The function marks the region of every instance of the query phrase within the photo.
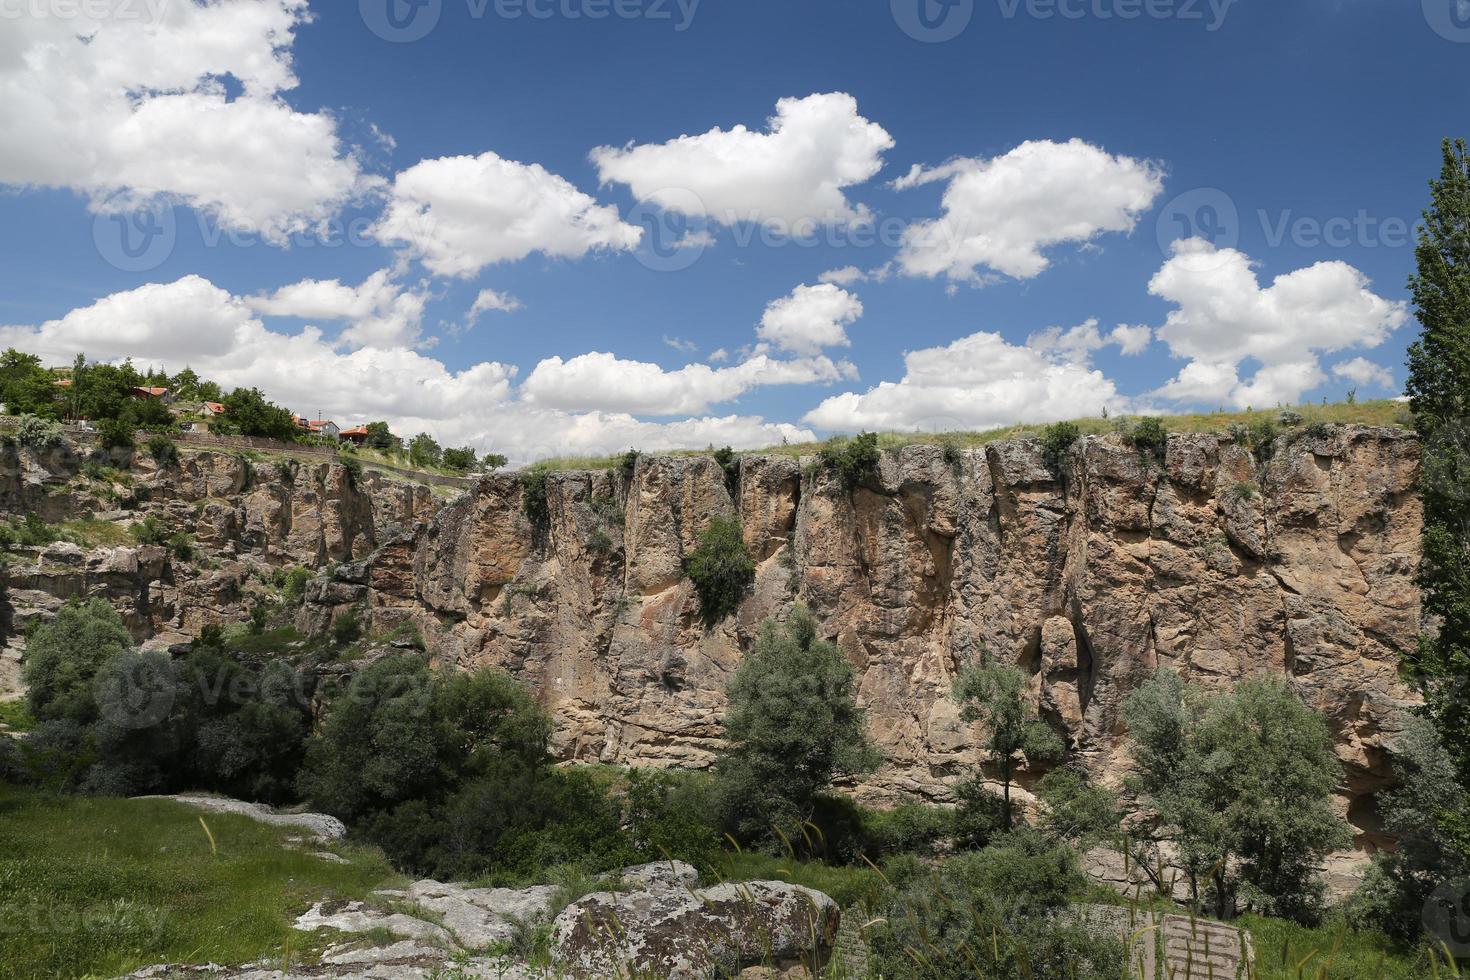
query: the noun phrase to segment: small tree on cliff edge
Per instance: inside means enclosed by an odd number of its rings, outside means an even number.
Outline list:
[[[1416,250],[1417,273],[1408,281],[1423,334],[1410,349],[1407,390],[1425,452],[1420,489],[1424,512],[1423,558],[1419,576],[1425,610],[1440,622],[1437,635],[1423,637],[1409,661],[1426,697],[1427,710],[1455,764],[1461,786],[1470,786],[1470,164],[1465,141],[1444,141],[1441,177],[1431,183],[1431,200]],[[1463,850],[1470,851],[1470,819],[1463,814],[1444,814]]]
[[[984,746],[998,771],[1003,787],[1002,821],[1004,829],[1010,830],[1014,824],[1010,791],[1014,776],[1023,756],[1032,759],[1053,759],[1062,755],[1065,749],[1061,739],[1046,723],[1040,720],[1026,698],[1027,676],[1017,668],[989,665],[967,670],[957,679],[953,698],[962,705],[962,718],[967,722],[981,724],[985,732]]]

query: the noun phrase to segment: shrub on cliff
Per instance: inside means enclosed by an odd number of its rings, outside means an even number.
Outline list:
[[[812,820],[819,794],[839,778],[862,776],[876,769],[881,757],[865,736],[865,714],[856,704],[856,680],[851,666],[835,645],[818,638],[816,621],[806,610],[796,609],[787,623],[767,621],[727,687],[729,706],[725,720],[727,747],[716,761],[718,811],[726,830],[744,841],[770,844],[783,835],[790,843],[801,840],[803,825]]]
[[[1048,469],[1060,477],[1064,475],[1068,456],[1072,446],[1081,438],[1081,431],[1076,424],[1068,422],[1060,422],[1049,426],[1043,431],[1042,440],[1043,459]]]
[[[62,427],[53,420],[32,415],[25,415],[20,418],[16,437],[21,445],[34,449],[44,449],[62,444],[64,437]]]
[[[870,480],[876,475],[881,457],[876,433],[863,433],[853,438],[833,438],[824,445],[819,454],[821,464],[833,472],[846,489],[851,490]]]
[[[1159,461],[1163,460],[1167,449],[1168,433],[1161,419],[1154,417],[1145,417],[1138,420],[1127,435],[1129,443],[1135,447],[1139,453],[1147,458]]]
[[[755,565],[746,548],[740,523],[732,518],[715,517],[700,538],[699,545],[687,560],[686,571],[693,583],[698,596],[702,616],[707,627],[711,628],[737,611],[755,577]]]

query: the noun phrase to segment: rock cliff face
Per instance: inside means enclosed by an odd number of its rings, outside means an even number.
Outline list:
[[[983,655],[1028,669],[1038,702],[1097,776],[1117,782],[1127,767],[1121,746],[1121,701],[1159,664],[1205,683],[1222,686],[1258,672],[1282,674],[1329,719],[1345,774],[1341,805],[1368,848],[1379,831],[1371,795],[1390,776],[1387,754],[1411,693],[1397,678],[1397,660],[1419,632],[1419,600],[1412,581],[1422,518],[1414,491],[1419,446],[1402,431],[1348,426],[1284,437],[1264,464],[1224,435],[1173,436],[1163,459],[1146,458],[1114,437],[1089,437],[1073,447],[1062,479],[1048,469],[1036,442],[1006,442],[964,452],[914,445],[884,456],[877,478],[850,493],[811,460],[746,456],[734,481],[710,458],[644,458],[630,478],[616,472],[557,473],[547,483],[548,523],[536,529],[523,513],[521,484],[513,477],[489,477],[412,534],[392,540],[366,563],[366,595],[378,630],[413,622],[442,663],[505,668],[538,689],[559,720],[557,747],[566,759],[655,766],[707,766],[720,742],[725,685],[762,620],[804,602],[857,669],[871,732],[889,760],[860,792],[876,801],[916,795],[939,800],[974,757],[973,740],[947,696],[956,672]],[[754,588],[736,617],[707,632],[682,564],[715,515],[738,515],[759,570]]]
[[[138,640],[184,641],[207,625],[242,622],[256,598],[270,594],[274,571],[291,565],[317,570],[330,563],[360,560],[375,550],[382,541],[405,533],[439,506],[428,488],[367,472],[355,481],[343,466],[331,463],[253,462],[241,455],[209,452],[183,455],[177,467],[159,468],[141,453],[130,470],[85,467],[80,456],[65,447],[40,453],[8,447],[0,458],[0,513],[13,517],[32,512],[49,523],[75,522],[81,535],[99,538],[87,547],[65,541],[11,555],[3,573],[4,599],[0,620],[13,659],[32,620],[49,618],[67,599],[103,597],[114,603]],[[179,545],[133,544],[127,529],[151,520]]]

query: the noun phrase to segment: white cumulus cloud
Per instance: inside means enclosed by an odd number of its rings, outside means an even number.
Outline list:
[[[92,305],[40,325],[0,327],[0,344],[41,354],[48,363],[66,364],[80,351],[97,361],[127,358],[174,372],[188,366],[227,387],[258,387],[275,401],[313,418],[319,412],[344,424],[384,419],[400,434],[429,430],[443,443],[506,453],[515,464],[566,454],[604,454],[634,446],[650,451],[723,445],[745,448],[814,439],[810,429],[748,415],[702,416],[658,421],[640,419],[630,412],[599,409],[595,393],[579,403],[569,399],[559,408],[521,396],[514,365],[486,361],[457,372],[422,352],[404,348],[363,347],[346,353],[313,326],[291,335],[267,329],[249,300],[235,296],[197,275],[170,283],[152,284],[102,298]],[[750,375],[761,375],[766,365],[752,365]]]
[[[1128,406],[1112,381],[1087,363],[1087,352],[1099,345],[1095,320],[1070,330],[1052,329],[1033,335],[1025,346],[1012,345],[996,332],[977,332],[945,346],[916,350],[905,355],[906,374],[899,382],[884,382],[864,393],[846,393],[826,399],[803,418],[806,423],[831,431],[983,429],[1021,422],[1041,423],[1094,415],[1105,409],[1120,411]]]
[[[623,222],[614,206],[601,205],[563,178],[536,164],[518,163],[490,153],[425,160],[396,175],[386,211],[373,232],[383,244],[400,244],[434,274],[449,277],[471,277],[490,264],[516,261],[538,252],[551,257],[578,258],[594,250],[626,251],[637,246],[643,230]]]
[[[823,283],[815,286],[799,285],[788,296],[775,300],[767,308],[756,332],[760,340],[796,354],[813,355],[828,347],[846,347],[851,345],[845,329],[863,314],[863,305],[857,297],[832,283]]]
[[[1327,380],[1319,362],[1319,354],[1377,347],[1409,317],[1404,303],[1386,300],[1372,292],[1366,275],[1341,261],[1324,262],[1277,277],[1270,285],[1262,288],[1249,257],[1235,249],[1221,249],[1199,238],[1175,242],[1173,255],[1152,279],[1148,290],[1176,306],[1156,333],[1174,355],[1190,362],[1155,394],[1174,401],[1242,407],[1296,402],[1307,391]],[[1258,365],[1249,379],[1239,376],[1246,361]]]
[[[655,364],[624,359],[607,352],[592,352],[565,360],[557,356],[541,361],[523,383],[521,391],[528,402],[555,408],[600,410],[659,416],[704,413],[713,404],[731,401],[759,386],[828,383],[848,377],[848,368],[821,356],[782,361],[760,353],[739,364],[721,369],[695,363],[670,372]]]
[[[868,181],[883,167],[882,155],[895,144],[884,128],[860,116],[856,100],[844,92],[781,99],[764,133],[739,125],[727,130],[716,128],[702,134],[681,136],[665,143],[599,147],[590,154],[602,181],[626,184],[638,199],[699,218],[710,218],[728,225],[743,222],[790,227],[802,223],[842,225],[867,217],[867,208],[849,201],[844,190]]]
[[[66,17],[57,5],[36,4],[27,16],[5,18],[0,37],[0,184],[68,188],[86,195],[97,210],[123,209],[157,198],[185,204],[214,217],[227,230],[259,233],[272,242],[320,226],[344,205],[382,183],[362,173],[353,151],[343,146],[330,113],[297,111],[282,96],[298,84],[290,63],[294,31],[310,17],[306,0],[172,0],[162,4],[113,4],[106,17],[95,18],[96,5],[74,5]]]
[[[249,298],[248,305],[259,314],[322,321],[350,321],[337,340],[340,345],[350,347],[389,347],[412,346],[419,340],[424,309],[430,295],[424,290],[406,288],[393,281],[389,270],[380,270],[355,288],[336,280],[306,280],[283,287],[271,294]]]
[[[1130,232],[1163,190],[1163,173],[1154,163],[1125,156],[1116,156],[1076,138],[1066,143],[1029,141],[1001,156],[989,159],[958,159],[933,169],[917,166],[893,184],[899,191],[938,181],[947,181],[940,218],[917,223],[906,229],[897,261],[905,274],[932,278],[942,275],[954,280],[980,284],[998,274],[1018,279],[1031,279],[1049,267],[1046,248],[1066,243],[1086,244],[1106,232]]]
[[[1331,371],[1333,376],[1349,380],[1360,384],[1392,391],[1398,388],[1392,371],[1363,357],[1358,357],[1333,365]]]

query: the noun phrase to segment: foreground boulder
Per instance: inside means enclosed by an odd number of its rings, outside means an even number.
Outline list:
[[[783,882],[750,882],[718,885],[707,889],[659,888],[624,894],[607,892],[588,895],[559,913],[553,926],[552,955],[557,968],[575,978],[646,976],[684,980],[761,966],[778,968],[804,967],[815,974],[830,958],[841,918],[837,903],[820,892]]]

